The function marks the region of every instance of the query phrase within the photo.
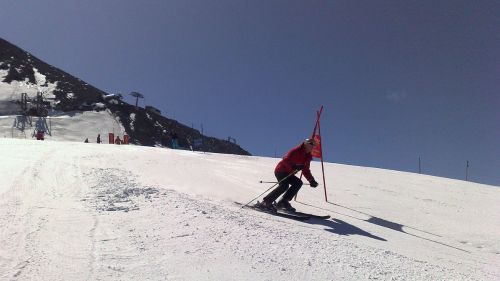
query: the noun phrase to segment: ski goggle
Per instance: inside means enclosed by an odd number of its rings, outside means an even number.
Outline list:
[[[309,145],[314,146],[316,145],[315,141],[311,139],[308,140],[307,139],[305,143]]]

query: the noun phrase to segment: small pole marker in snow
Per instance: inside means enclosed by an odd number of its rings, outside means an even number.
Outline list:
[[[468,176],[469,166],[469,162],[467,159],[466,166],[466,175],[465,180],[468,181]]]
[[[419,174],[421,174],[421,160],[420,155],[418,159]]]

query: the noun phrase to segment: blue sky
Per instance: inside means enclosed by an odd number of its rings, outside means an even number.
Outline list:
[[[326,161],[415,172],[421,156],[423,173],[464,180],[466,160],[470,160],[470,180],[500,186],[500,3],[496,1],[247,1],[197,1],[65,0],[27,1],[3,1],[0,11],[0,36],[52,64],[107,92],[141,92],[146,98],[140,104],[158,107],[168,117],[199,129],[202,123],[206,135],[222,138],[232,137],[253,155],[280,156],[311,133],[316,112],[322,104],[325,108],[321,124]]]

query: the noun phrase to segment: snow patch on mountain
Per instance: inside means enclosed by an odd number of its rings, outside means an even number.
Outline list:
[[[37,93],[39,92],[43,93],[46,99],[55,99],[54,91],[57,88],[58,82],[51,83],[46,81],[46,76],[40,73],[37,69],[33,67],[33,69],[36,81],[36,85],[31,83],[26,79],[23,81],[13,81],[9,83],[2,82],[8,74],[8,70],[0,69],[0,101],[16,101],[21,99],[21,94],[26,93],[29,98],[36,98]]]
[[[135,127],[134,126],[136,114],[135,113],[131,113],[130,116],[130,128],[133,132],[135,129]]]
[[[42,74],[34,67],[33,68],[34,74],[37,85],[42,86],[46,84],[46,76]]]

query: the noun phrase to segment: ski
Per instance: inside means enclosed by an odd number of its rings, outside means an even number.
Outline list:
[[[301,221],[305,221],[311,218],[310,216],[291,213],[282,211],[283,210],[278,210],[278,212],[271,212],[254,205],[243,206],[243,204],[238,202],[235,202],[236,204],[245,208],[251,209],[257,211],[265,213],[272,215],[286,218]]]

